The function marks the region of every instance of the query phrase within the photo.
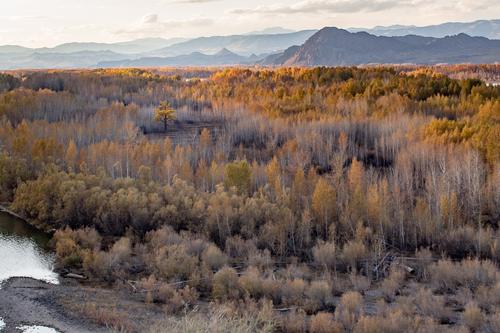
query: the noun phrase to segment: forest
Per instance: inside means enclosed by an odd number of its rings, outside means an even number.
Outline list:
[[[54,234],[52,244],[60,271],[80,272],[95,287],[127,290],[133,299],[164,311],[164,319],[147,327],[127,319],[128,314],[84,305],[73,311],[100,324],[122,332],[309,332],[313,333],[440,332],[500,332],[500,86],[491,83],[499,79],[500,65],[442,67],[287,68],[131,69],[47,71],[14,71],[0,74],[0,202],[41,229]]]

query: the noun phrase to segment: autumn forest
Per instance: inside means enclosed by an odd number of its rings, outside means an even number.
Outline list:
[[[135,318],[124,309],[88,304],[62,304],[70,312],[104,327],[123,332],[190,332],[187,325],[196,325],[208,332],[213,324],[222,332],[358,332],[500,332],[500,86],[491,83],[500,77],[500,65],[460,65],[428,67],[348,67],[328,68],[124,69],[53,71],[11,71],[0,75],[0,203],[39,228],[53,235],[51,243],[61,274],[72,272],[85,277],[83,285],[121,292],[157,320]]]

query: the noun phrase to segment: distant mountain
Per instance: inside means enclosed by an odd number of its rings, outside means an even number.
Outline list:
[[[5,69],[51,69],[76,68],[93,67],[97,63],[101,61],[113,61],[127,59],[127,55],[118,54],[110,51],[81,51],[83,52],[67,53],[32,53],[14,56],[11,54],[0,54],[0,68]]]
[[[297,32],[294,30],[288,29],[281,27],[271,27],[262,30],[254,31],[244,34],[245,35],[255,35],[274,34],[285,34]]]
[[[204,37],[187,40],[179,39],[148,38],[116,43],[68,43],[49,48],[30,48],[13,45],[0,46],[0,69],[43,68],[125,67],[184,66],[216,66],[245,64],[313,66],[318,65],[352,65],[372,63],[416,63],[420,64],[449,63],[492,63],[500,61],[500,52],[498,44],[500,41],[500,19],[467,23],[449,23],[425,27],[403,26],[378,27],[369,29],[370,33],[358,31],[363,29],[344,30],[333,28],[325,28],[321,30],[306,30],[294,32],[280,27],[274,27],[241,35]],[[493,40],[480,37],[470,37],[470,35],[482,35],[499,39]]]
[[[491,39],[500,39],[500,20],[482,20],[464,23],[458,22],[450,22],[437,25],[423,26],[422,27],[398,25],[385,27],[379,26],[372,29],[356,28],[346,29],[352,32],[358,32],[363,31],[380,36],[396,36],[415,35],[440,38],[447,36],[456,35],[464,33],[470,36],[474,36],[485,37]]]
[[[20,46],[14,45],[2,45],[4,46],[0,46],[0,55],[3,54],[24,54],[32,52],[32,49]]]
[[[150,56],[169,57],[187,54],[194,52],[198,52],[206,54],[213,54],[221,49],[226,48],[238,54],[248,56],[252,54],[257,54],[272,53],[284,50],[293,45],[301,45],[317,31],[315,30],[304,30],[304,31],[282,34],[243,35],[205,37],[193,39],[185,42],[175,44],[170,46],[150,53]]]
[[[166,47],[179,42],[185,41],[185,39],[176,38],[172,39],[154,38],[149,38],[145,39],[140,39],[127,42],[109,43],[70,43],[62,44],[53,48],[36,50],[37,52],[60,53],[72,53],[86,51],[108,51],[125,54],[133,54],[149,52],[157,49]]]
[[[107,68],[112,67],[163,67],[168,66],[177,67],[200,66],[219,66],[232,65],[249,64],[261,59],[254,55],[247,57],[239,55],[224,48],[218,52],[212,55],[209,55],[198,52],[194,52],[190,54],[171,57],[145,57],[133,60],[99,62],[96,67],[103,67]]]
[[[444,63],[492,63],[500,61],[500,40],[491,40],[481,37],[471,37],[465,34],[440,38],[424,37],[411,35],[399,37],[376,36],[363,32],[352,33],[342,29],[334,28],[324,28],[312,36],[299,48],[294,47],[287,50],[279,56],[273,55],[266,58],[261,64],[268,65],[316,66],[335,66],[369,64],[378,63],[382,64],[401,63],[431,64]]]

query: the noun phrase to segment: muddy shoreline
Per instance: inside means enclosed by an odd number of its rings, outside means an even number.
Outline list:
[[[135,325],[133,329],[126,331],[139,332],[147,331],[151,323],[162,318],[165,314],[159,306],[146,304],[132,295],[126,290],[100,288],[92,286],[83,285],[74,280],[61,278],[61,284],[55,285],[28,278],[11,278],[3,283],[0,288],[0,316],[6,325],[2,333],[15,333],[22,332],[16,328],[23,325],[34,325],[50,327],[61,333],[92,333],[111,332],[112,330],[98,324],[94,318],[89,318],[85,312],[88,308],[97,309],[103,313],[112,313]]]
[[[66,297],[70,299],[79,286],[59,285],[50,284],[40,281],[28,278],[11,278],[3,283],[0,288],[0,316],[6,325],[2,333],[22,332],[16,328],[23,325],[35,325],[51,327],[62,333],[70,332],[87,333],[91,333],[108,332],[88,321],[73,317],[60,305],[60,299]]]

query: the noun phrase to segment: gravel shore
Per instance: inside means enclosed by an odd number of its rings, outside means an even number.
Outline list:
[[[0,288],[0,315],[5,325],[2,333],[21,332],[18,327],[25,325],[31,326],[33,325],[51,327],[62,333],[94,333],[107,332],[107,330],[100,329],[89,322],[68,315],[60,305],[57,300],[65,297],[70,299],[78,286],[58,285],[49,284],[44,282],[27,278],[12,278],[2,284]]]

